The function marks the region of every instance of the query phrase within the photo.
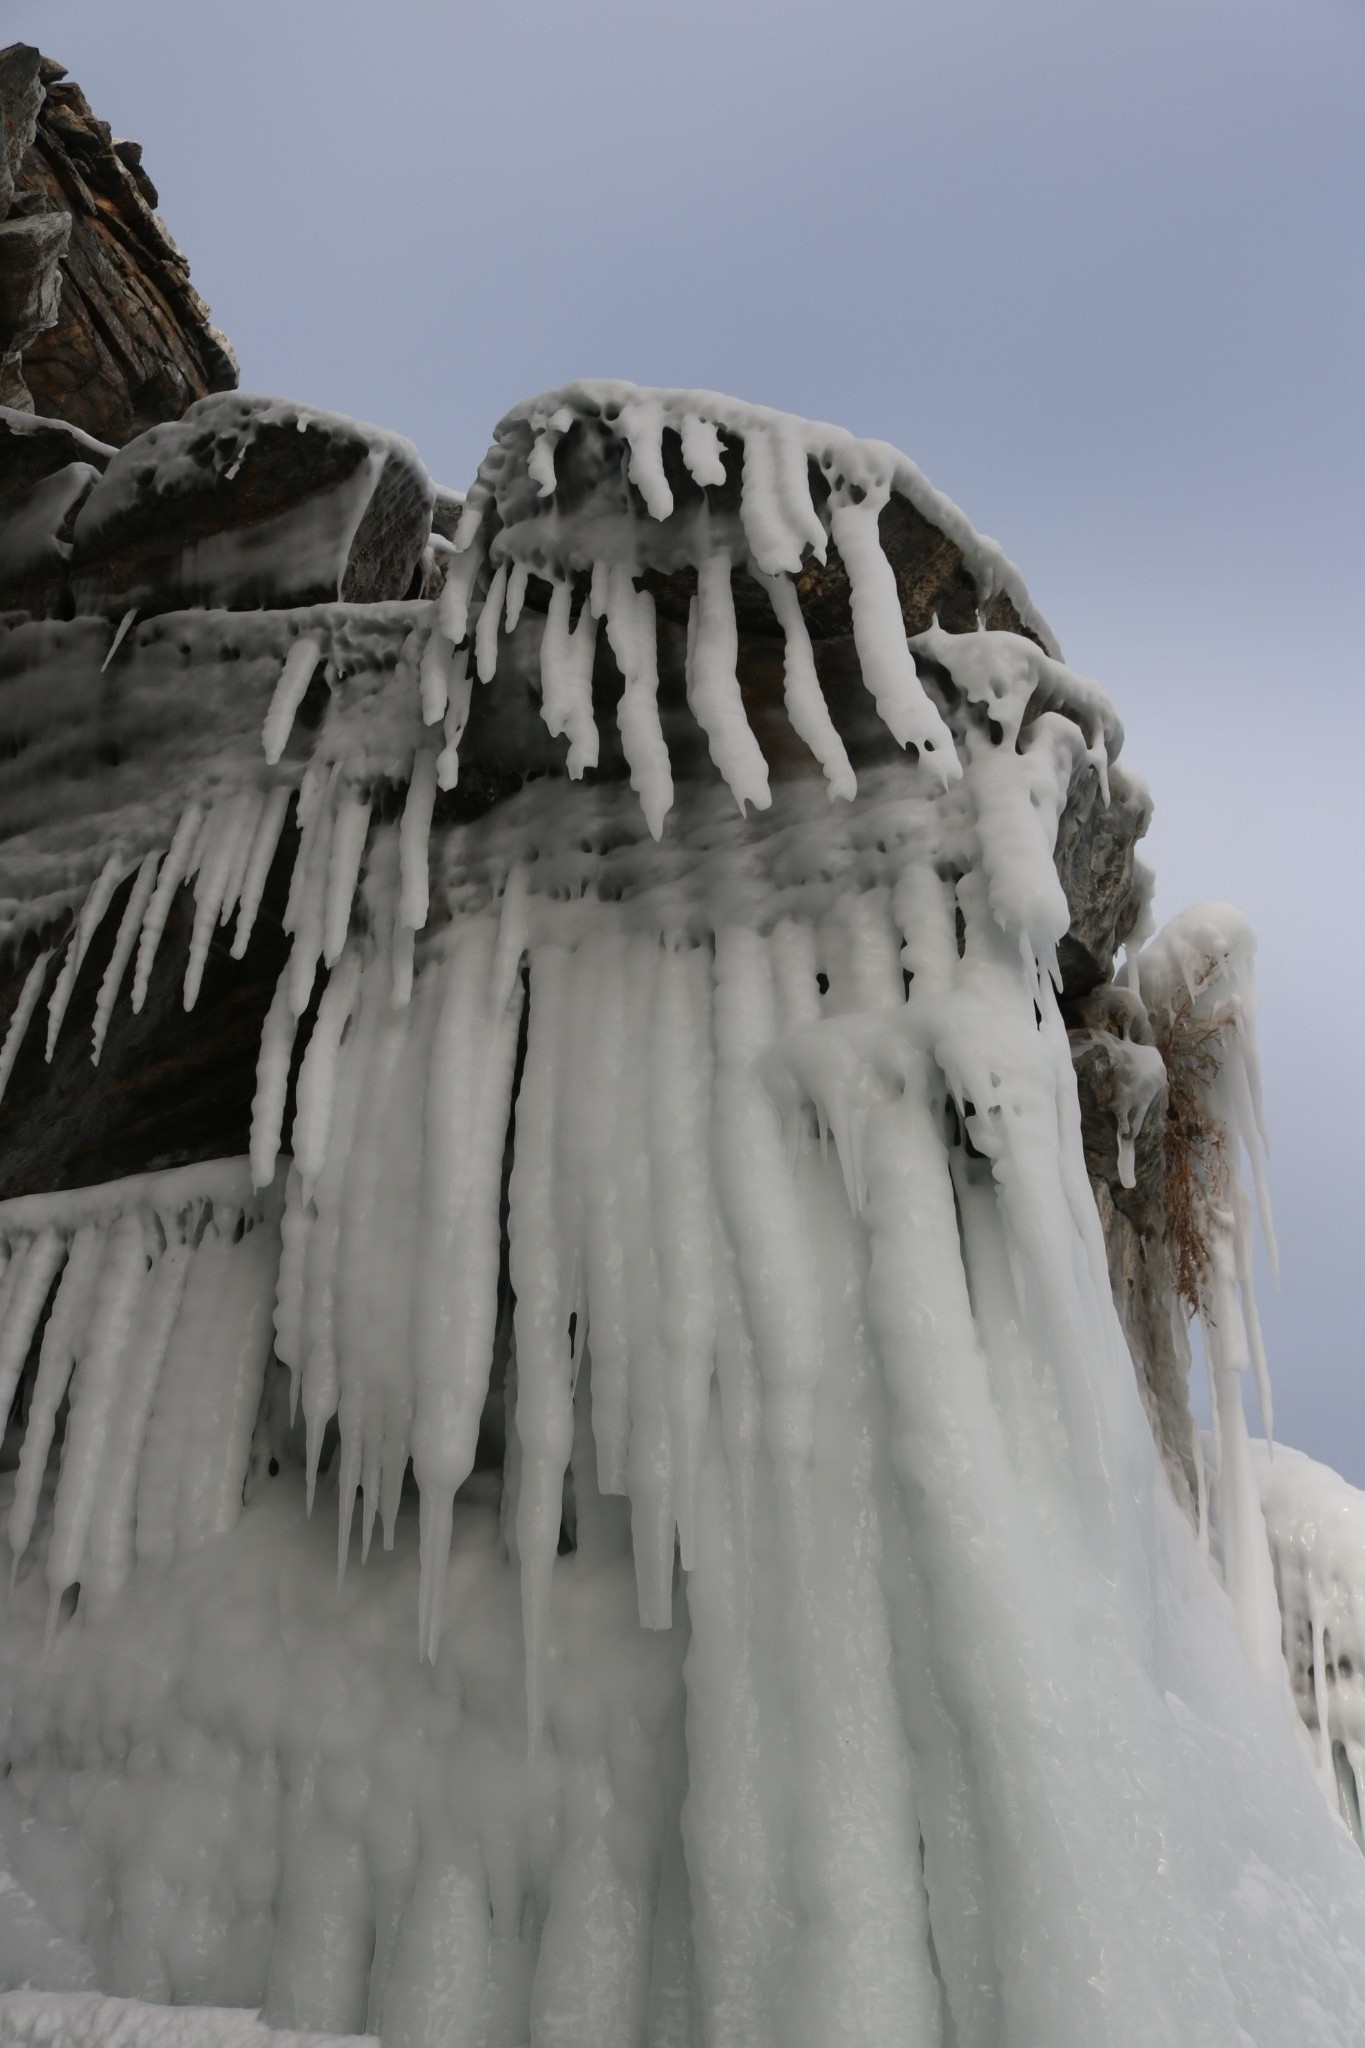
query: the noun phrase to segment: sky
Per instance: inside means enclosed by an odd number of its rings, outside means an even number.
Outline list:
[[[229,8],[162,0],[0,0],[0,29],[62,60],[116,134],[136,136],[199,288],[239,350],[244,388],[299,397],[404,431],[443,483],[468,483],[499,416],[517,400],[583,375],[716,388],[896,442],[1018,562],[1073,667],[1102,681],[1125,721],[1127,761],[1152,784],[1158,916],[1205,898],[1236,902],[1260,932],[1261,1033],[1282,1281],[1261,1286],[1280,1435],[1365,1485],[1361,1031],[1360,880],[1365,864],[1361,676],[1365,319],[1359,211],[1365,188],[1365,0],[642,0],[234,0]]]

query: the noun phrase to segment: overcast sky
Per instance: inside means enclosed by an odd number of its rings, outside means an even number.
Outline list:
[[[409,433],[442,482],[467,484],[498,416],[517,399],[583,374],[715,387],[897,442],[1017,560],[1074,667],[1101,679],[1127,724],[1127,758],[1153,785],[1159,915],[1211,896],[1240,904],[1261,932],[1262,1035],[1284,1287],[1265,1301],[1280,1434],[1365,1484],[1365,1377],[1357,1283],[1363,1271],[1360,880],[1365,863],[1361,693],[1365,319],[1360,217],[1365,190],[1365,0],[603,0],[3,0],[0,29],[62,60],[116,133],[140,138],[167,219],[241,359],[243,385],[337,408]]]

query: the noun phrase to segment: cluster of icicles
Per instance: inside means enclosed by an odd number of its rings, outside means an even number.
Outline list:
[[[96,1609],[108,1603],[140,1561],[169,1559],[232,1527],[238,1515],[271,1344],[270,1307],[279,1250],[270,1204],[253,1189],[243,1164],[224,1163],[114,1183],[82,1195],[21,1198],[0,1205],[0,1412],[7,1414],[45,1309],[6,1535],[16,1571],[34,1535],[59,1412],[68,1405],[46,1557],[52,1628],[64,1594],[76,1585]]]

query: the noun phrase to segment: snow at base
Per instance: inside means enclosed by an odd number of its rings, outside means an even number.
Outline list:
[[[274,2028],[242,2010],[172,2007],[88,1992],[66,1993],[17,1992],[0,1994],[0,2043],[5,2048],[361,2048],[362,2037]]]
[[[71,2020],[101,2042],[169,2005],[220,2009],[191,2025],[373,2033],[404,2048],[1358,2048],[1365,2035],[1365,1861],[1319,1794],[1277,1650],[1270,1554],[1252,1496],[1240,1382],[1257,1363],[1238,1173],[1208,1184],[1217,1301],[1223,1587],[1167,1487],[1114,1308],[1053,972],[1069,914],[1051,853],[1072,778],[1114,773],[1120,728],[1098,691],[1016,633],[924,634],[927,682],[890,618],[874,520],[858,516],[895,470],[889,453],[747,411],[739,528],[751,568],[781,578],[809,521],[801,458],[825,452],[864,681],[887,730],[919,751],[843,789],[787,599],[788,709],[845,805],[807,781],[767,781],[736,681],[731,586],[696,534],[687,698],[720,780],[673,788],[651,688],[652,632],[631,573],[644,522],[667,526],[659,436],[669,421],[699,482],[720,464],[720,402],[616,388],[639,508],[565,541],[593,588],[575,619],[556,581],[538,644],[543,718],[583,769],[597,746],[589,665],[598,618],[620,639],[622,736],[634,789],[539,780],[471,825],[432,824],[457,763],[471,672],[490,679],[525,592],[511,545],[489,558],[479,486],[440,606],[387,613],[402,661],[337,674],[347,607],[291,615],[246,771],[193,781],[161,838],[102,851],[67,943],[77,957],[139,854],[102,1001],[142,1000],[175,890],[194,889],[186,1007],[214,929],[249,930],[290,803],[300,830],[284,924],[293,941],[262,1039],[249,1159],[0,1206],[0,1369],[12,1394],[36,1338],[37,1368],[0,1506],[14,1564],[0,1651],[0,1966],[16,2030]],[[1260,1166],[1248,934],[1224,911],[1189,919],[1135,962],[1147,999],[1205,1011],[1231,1049],[1206,1108]],[[44,960],[28,1005],[55,1043],[74,969]],[[550,502],[560,395],[516,459]],[[291,760],[295,713],[322,663],[332,706]],[[283,1117],[295,1039],[321,982],[289,1145]],[[397,817],[370,804],[373,761],[387,748],[405,786]],[[1306,1570],[1315,1644],[1327,1644],[1326,1566]],[[1283,1594],[1289,1541],[1270,1511]]]

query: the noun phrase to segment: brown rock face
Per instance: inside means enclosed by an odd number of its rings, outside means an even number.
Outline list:
[[[188,264],[155,211],[157,197],[135,144],[116,141],[63,69],[27,45],[0,52],[0,215],[10,214],[0,238],[0,357],[7,358],[0,403],[56,415],[103,439],[120,444],[155,422],[177,417],[195,398],[236,385],[237,367],[230,346],[210,321],[208,308],[190,283]],[[16,316],[27,306],[28,329]]]

